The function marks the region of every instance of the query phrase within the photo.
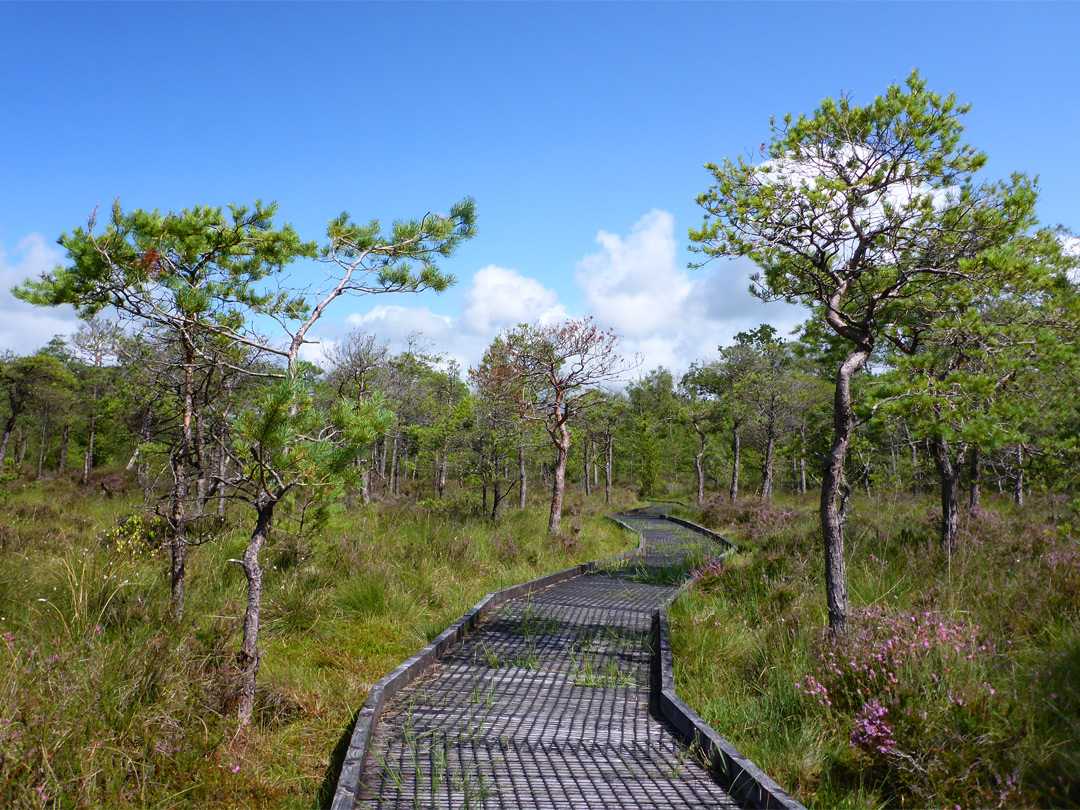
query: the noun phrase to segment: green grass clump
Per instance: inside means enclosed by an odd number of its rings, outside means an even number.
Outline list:
[[[169,616],[169,586],[159,527],[146,518],[141,493],[114,487],[111,496],[64,481],[8,484],[0,496],[0,808],[319,807],[337,777],[330,759],[372,684],[438,634],[489,591],[629,548],[637,539],[603,518],[604,503],[570,498],[566,510],[567,538],[547,538],[545,505],[539,502],[522,511],[508,508],[498,525],[476,515],[480,510],[448,508],[445,502],[419,507],[403,502],[351,507],[333,516],[321,534],[297,540],[280,531],[266,550],[260,671],[254,725],[238,731],[235,719],[237,688],[235,664],[246,592],[242,571],[228,560],[240,557],[250,531],[250,515],[237,510],[203,537],[209,542],[189,550],[185,619],[176,623]]]
[[[1077,537],[1048,518],[1049,500],[1019,510],[1003,501],[965,521],[960,544],[950,558],[939,547],[931,502],[902,498],[857,502],[845,531],[852,627],[847,637],[832,639],[826,629],[822,550],[813,503],[713,505],[704,517],[744,548],[675,605],[672,612],[677,687],[684,698],[738,748],[805,803],[816,806],[1075,806],[1080,803],[1080,554]]]

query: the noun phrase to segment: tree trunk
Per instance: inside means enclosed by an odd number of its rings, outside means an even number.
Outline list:
[[[378,451],[377,442],[373,442],[370,450],[368,463],[364,464],[361,476],[361,501],[365,506],[371,502],[372,472],[376,467],[378,456]]]
[[[953,462],[947,440],[937,436],[932,443],[935,461],[939,474],[941,489],[942,521],[941,528],[941,545],[950,557],[955,548],[959,532],[959,516],[958,497],[960,482],[960,465]],[[962,448],[957,454],[958,459],[963,457]]]
[[[90,426],[88,444],[86,452],[84,456],[84,466],[82,482],[85,487],[88,483],[90,471],[93,465],[93,459],[96,434],[96,416],[92,416],[90,422]]]
[[[207,489],[208,467],[206,456],[206,448],[204,419],[201,414],[195,421],[195,441],[194,458],[197,472],[196,485],[197,500],[200,506],[204,505],[207,499],[206,493]],[[205,401],[202,407],[205,411]]]
[[[738,496],[741,439],[738,422],[733,426],[732,435],[732,447],[733,457],[731,482],[729,492],[729,496],[732,501],[736,500]]]
[[[45,449],[47,433],[47,415],[43,415],[40,435],[39,440],[39,460],[37,470],[37,478],[41,478],[43,472],[45,455]]]
[[[149,441],[152,433],[153,419],[153,413],[152,408],[148,406],[144,411],[139,433],[139,439],[126,466],[127,471],[133,468],[138,461],[141,453],[140,444]],[[142,480],[142,469],[145,465],[139,464],[139,479]]]
[[[248,592],[244,620],[242,641],[237,660],[240,672],[241,688],[239,701],[238,718],[241,726],[246,726],[250,723],[254,707],[256,685],[260,656],[258,645],[263,584],[263,572],[260,562],[260,554],[268,539],[273,517],[273,512],[276,500],[263,491],[258,497],[256,505],[258,512],[256,525],[243,556],[242,565],[248,584]]]
[[[613,434],[609,434],[606,439],[605,458],[605,503],[610,505],[611,501],[613,467],[613,443],[614,439]]]
[[[834,439],[823,470],[820,506],[820,514],[825,554],[825,580],[830,632],[835,635],[846,634],[848,627],[848,599],[846,585],[843,526],[840,513],[841,480],[854,425],[851,397],[851,377],[866,363],[872,347],[864,347],[847,356],[838,371],[834,402]]]
[[[389,436],[383,435],[381,442],[381,452],[376,448],[376,452],[379,458],[379,466],[378,470],[380,480],[386,482],[386,464],[389,451]]]
[[[0,441],[0,471],[2,471],[4,462],[5,461],[10,440],[12,435],[17,417],[13,414],[6,421],[2,438]]]
[[[69,424],[65,424],[62,431],[60,453],[57,470],[57,475],[64,474],[66,467],[69,440],[71,428]]]
[[[20,426],[18,433],[17,445],[18,449],[17,462],[17,469],[21,472],[24,462],[27,450],[28,442],[28,437],[24,432],[23,428]]]
[[[223,419],[218,432],[218,492],[217,517],[223,520],[226,516],[226,490],[224,481],[227,473],[227,454],[225,450],[226,432],[226,425]]]
[[[519,479],[519,508],[525,509],[527,501],[527,488],[525,448],[523,444],[518,447]]]
[[[360,496],[361,504],[366,505],[370,503],[371,499],[371,493],[370,489],[371,483],[371,477],[370,468],[367,463],[361,461],[362,468],[360,478]]]
[[[920,490],[920,480],[918,468],[918,460],[916,444],[912,438],[908,426],[905,422],[904,427],[905,436],[911,449],[912,477],[912,497],[918,497]]]
[[[981,491],[980,471],[981,463],[980,454],[978,448],[972,448],[970,455],[969,469],[970,473],[970,489],[968,509],[971,516],[976,516],[981,508],[980,499]]]
[[[493,501],[491,513],[491,517],[492,521],[497,521],[499,517],[500,506],[502,501],[501,485],[501,480],[497,473],[493,482]]]
[[[442,459],[440,467],[438,485],[438,497],[441,499],[444,495],[447,478],[447,472],[449,464],[449,450],[447,442],[442,449]]]
[[[390,474],[389,489],[392,494],[398,495],[398,481],[399,447],[399,435],[395,432],[392,445],[392,452]]]
[[[582,442],[583,448],[584,494],[588,497],[591,493],[591,485],[589,472],[590,458],[590,442],[586,441]]]
[[[548,529],[548,535],[556,534],[560,531],[562,509],[565,487],[565,479],[570,443],[570,434],[564,422],[559,424],[553,437],[555,441],[557,453],[553,479],[553,490]]]
[[[767,500],[771,499],[773,484],[773,475],[775,440],[775,433],[770,429],[768,432],[765,458],[763,468],[763,478],[760,495],[761,500]]]
[[[799,463],[800,469],[800,493],[804,495],[807,491],[806,456],[806,423],[804,415],[800,428],[800,459]]]
[[[1019,445],[1017,449],[1017,469],[1014,482],[1013,495],[1014,503],[1019,506],[1023,506],[1024,502],[1024,449],[1023,445]]]
[[[700,441],[700,447],[698,452],[695,456],[695,467],[697,479],[697,504],[701,505],[704,499],[705,477],[704,457],[706,452],[707,444],[707,437],[704,431],[703,432],[695,422],[694,429],[698,434]]]
[[[188,492],[188,471],[193,442],[194,376],[195,353],[193,344],[185,340],[186,357],[184,367],[184,383],[182,393],[183,413],[179,446],[171,459],[175,484],[171,495],[170,536],[169,540],[170,550],[171,611],[174,619],[181,619],[184,613],[186,569],[186,530],[187,514],[186,503]]]

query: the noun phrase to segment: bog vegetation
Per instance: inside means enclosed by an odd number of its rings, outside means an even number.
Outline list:
[[[701,356],[682,376],[623,355],[616,336],[587,319],[506,329],[467,373],[418,335],[394,349],[373,334],[350,333],[314,365],[299,356],[314,324],[342,296],[443,289],[454,281],[436,265],[476,232],[472,201],[387,228],[334,218],[320,247],[273,223],[275,206],[197,208],[174,214],[113,209],[109,222],[61,236],[69,260],[15,292],[38,305],[74,304],[85,319],[77,333],[30,355],[0,357],[0,805],[22,807],[317,806],[336,777],[332,755],[371,684],[491,589],[626,548],[631,541],[600,516],[648,497],[682,498],[693,518],[731,535],[741,554],[696,570],[697,587],[674,611],[678,688],[718,729],[803,800],[828,805],[1075,805],[1080,799],[1080,634],[1077,627],[1080,301],[1067,233],[1038,224],[1034,181],[978,181],[985,157],[960,141],[963,106],[930,92],[917,74],[862,109],[842,99],[776,126],[760,161],[709,165],[715,184],[699,198],[706,220],[690,237],[705,258],[747,254],[762,267],[759,294],[807,303],[810,319],[792,336],[764,324]],[[292,261],[324,262],[323,287],[286,289]]]
[[[143,497],[134,475],[102,467],[92,472],[88,491],[72,476],[8,482],[0,504],[0,677],[0,805],[13,808],[72,807],[318,807],[332,795],[340,762],[333,758],[371,684],[415,652],[490,591],[631,547],[631,537],[604,518],[605,504],[570,496],[566,535],[547,536],[545,504],[531,503],[494,524],[473,505],[454,498],[436,508],[415,504],[410,486],[399,499],[381,492],[375,503],[335,513],[315,534],[275,536],[265,560],[260,669],[251,722],[240,729],[237,718],[242,686],[237,654],[242,639],[246,582],[241,570],[227,561],[242,554],[248,540],[242,521],[228,517],[215,529],[215,539],[193,550],[183,621],[174,619],[160,522],[143,517]]]

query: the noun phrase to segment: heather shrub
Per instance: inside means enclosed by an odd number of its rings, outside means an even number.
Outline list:
[[[1051,519],[1060,506],[1033,498],[1024,510],[988,497],[985,510],[963,519],[960,542],[949,556],[939,546],[933,502],[897,497],[856,502],[846,528],[851,630],[838,640],[827,634],[820,540],[813,503],[807,499],[790,519],[760,518],[769,509],[719,503],[710,514],[734,528],[769,525],[725,565],[699,571],[694,592],[672,611],[679,692],[741,750],[807,804],[825,806],[1078,806],[1080,797],[1080,629],[1080,547],[1070,526]]]
[[[730,500],[727,496],[718,493],[710,497],[701,507],[701,524],[707,527],[717,529],[735,529],[744,539],[755,542],[769,535],[774,534],[790,523],[795,515],[792,509],[757,499]]]

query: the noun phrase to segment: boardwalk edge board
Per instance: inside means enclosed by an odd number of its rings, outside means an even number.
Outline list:
[[[574,578],[594,570],[643,555],[645,551],[644,536],[614,516],[606,516],[614,522],[640,536],[638,547],[601,559],[588,562],[488,594],[461,618],[417,653],[397,667],[373,685],[363,706],[358,714],[342,766],[330,810],[354,810],[361,775],[370,746],[372,735],[387,701],[419,676],[451,648],[457,644],[483,620],[498,605]]]
[[[654,613],[652,631],[655,656],[659,659],[659,679],[654,677],[652,686],[659,693],[652,699],[660,712],[690,744],[700,748],[721,783],[730,794],[748,808],[776,808],[784,810],[805,810],[805,808],[711,727],[679,697],[675,691],[668,616],[666,608],[662,607]]]
[[[667,608],[692,586],[693,580],[687,580],[678,592],[653,614],[652,631],[652,667],[650,708],[659,711],[691,745],[700,748],[723,787],[745,807],[784,810],[807,810],[803,806],[710,726],[677,695],[674,685],[673,658],[670,643],[670,631]],[[716,532],[689,521],[668,515],[653,515],[704,534],[725,547],[724,556],[738,549],[736,545]]]

